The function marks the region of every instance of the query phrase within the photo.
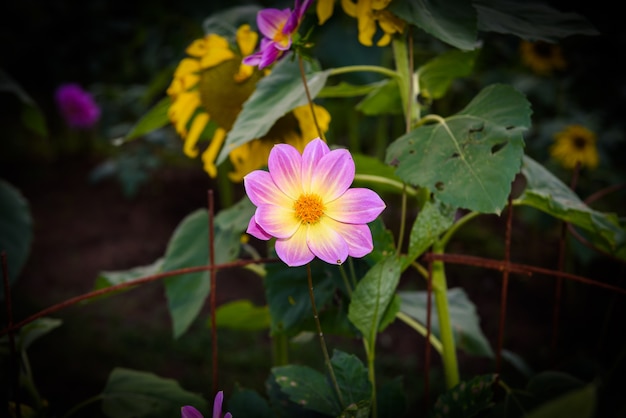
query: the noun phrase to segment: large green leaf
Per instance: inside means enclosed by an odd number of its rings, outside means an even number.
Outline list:
[[[431,35],[457,48],[464,50],[471,50],[477,48],[477,20],[476,11],[469,0],[408,0],[392,2],[389,6],[389,10],[406,21],[419,27]]]
[[[488,341],[480,329],[479,318],[476,312],[475,305],[471,302],[462,288],[451,288],[447,292],[449,307],[450,319],[454,333],[456,346],[470,354],[491,357],[493,356],[493,352]],[[400,310],[404,313],[423,324],[426,324],[427,314],[427,292],[402,291],[398,293],[402,301]],[[439,336],[439,322],[436,307],[436,303],[433,297],[433,308],[431,312],[431,322],[433,334]]]
[[[27,324],[21,328],[17,345],[20,350],[27,350],[33,342],[46,335],[63,324],[61,319],[43,317],[35,320]]]
[[[0,252],[4,251],[6,255],[9,283],[13,283],[16,280],[22,269],[29,255],[33,236],[33,223],[28,202],[24,197],[19,190],[4,180],[0,179]],[[4,286],[0,287],[0,297],[4,297]]]
[[[524,145],[522,132],[530,126],[530,104],[523,95],[509,86],[497,84],[483,89],[462,111],[435,124],[422,126],[397,139],[387,150],[386,163],[397,166],[396,174],[409,184],[429,188],[439,200],[452,206],[468,209],[484,213],[500,213],[506,204],[513,179],[520,169]]]
[[[371,268],[357,285],[352,295],[352,299],[349,306],[348,315],[350,320],[362,334],[365,339],[371,344],[376,340],[380,325],[386,310],[393,297],[400,278],[401,269],[400,260],[393,256],[389,256],[378,263]]]
[[[292,402],[304,408],[335,417],[340,414],[341,408],[332,387],[327,381],[325,376],[321,373],[306,366],[294,365],[288,365],[272,368],[272,374],[276,383],[280,386],[282,392],[286,393]]]
[[[372,387],[368,377],[368,370],[359,358],[353,354],[349,354],[338,350],[334,350],[331,363],[345,404],[358,404],[370,400]]]
[[[272,411],[266,399],[253,390],[249,389],[235,387],[235,391],[228,400],[226,410],[231,413],[233,417],[242,418],[275,418],[275,415]]]
[[[232,150],[254,139],[259,138],[266,134],[277,120],[296,107],[306,104],[307,100],[298,63],[287,57],[275,66],[270,74],[259,81],[254,92],[245,103],[232,128],[227,134],[224,145],[217,159],[218,164],[222,162]],[[330,70],[322,71],[314,71],[311,64],[305,62],[305,70],[308,87],[311,97],[315,97],[325,84]]]
[[[380,82],[363,85],[355,85],[344,82],[341,82],[336,85],[328,86],[323,87],[316,97],[321,98],[342,98],[360,96],[365,95],[376,89],[380,86]]]
[[[533,207],[564,221],[575,225],[586,230],[589,234],[588,238],[595,244],[621,258],[626,260],[626,231],[622,228],[616,215],[597,211],[590,208],[566,185],[544,167],[526,155],[523,160],[522,171],[527,183],[525,190],[516,202]]]
[[[473,70],[475,61],[479,51],[478,49],[466,52],[457,50],[451,50],[441,54],[419,67],[417,72],[420,88],[420,92],[430,98],[437,99],[444,96],[452,82],[459,78],[469,76]]]
[[[199,209],[186,217],[178,226],[168,244],[162,267],[163,272],[194,266],[208,265],[209,259],[208,243],[209,239],[208,230],[208,215],[206,209]],[[199,313],[210,291],[210,275],[207,271],[170,277],[164,281],[170,314],[172,318],[174,338],[177,338],[185,332]],[[234,260],[239,255],[240,237],[247,223],[241,225],[236,229],[225,229],[214,226],[215,246],[214,263],[219,264]]]
[[[598,35],[599,33],[585,18],[574,12],[563,12],[552,7],[545,2],[506,0],[472,0],[478,14],[478,26],[481,31],[511,34],[529,40],[543,40],[549,42],[554,42],[571,35]]]
[[[171,100],[169,96],[166,96],[158,102],[145,114],[141,118],[133,127],[129,133],[125,136],[124,140],[132,140],[164,126],[168,124],[169,120],[167,112],[171,104]]]
[[[185,390],[174,380],[160,377],[151,373],[121,368],[116,368],[111,373],[102,394],[102,411],[107,417],[116,418],[162,418],[180,416],[180,410],[182,406],[189,405],[196,407],[200,411],[208,412],[208,403],[200,396]]]

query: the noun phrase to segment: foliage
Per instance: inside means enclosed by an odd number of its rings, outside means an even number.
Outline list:
[[[315,6],[333,8],[334,17],[320,26],[311,5],[296,33],[289,33],[290,47],[260,80],[227,131],[220,127],[221,142],[209,143],[223,170],[233,149],[259,141],[297,107],[315,102],[334,110],[331,128],[323,139],[332,149],[347,148],[351,153],[342,173],[355,173],[354,186],[368,188],[381,195],[387,206],[384,213],[368,225],[374,247],[367,255],[332,264],[316,259],[304,266],[290,267],[277,258],[276,243],[289,238],[279,234],[266,240],[249,240],[270,234],[259,225],[258,199],[267,207],[289,211],[263,185],[244,179],[244,188],[255,187],[254,206],[247,195],[236,201],[241,185],[227,184],[225,172],[220,171],[217,186],[222,198],[218,207],[200,208],[186,215],[176,227],[161,257],[149,264],[120,271],[101,271],[92,291],[68,304],[110,295],[161,279],[174,340],[180,343],[192,333],[210,333],[214,351],[223,332],[262,334],[272,348],[271,364],[258,387],[211,387],[226,392],[226,409],[236,417],[380,417],[413,416],[418,405],[430,417],[505,417],[592,416],[606,404],[607,380],[597,369],[581,378],[546,368],[534,374],[522,357],[505,350],[504,328],[509,274],[522,274],[534,281],[539,267],[516,262],[518,254],[511,255],[514,216],[540,235],[524,235],[524,251],[555,238],[542,222],[560,226],[559,254],[565,254],[567,226],[598,256],[626,262],[626,229],[620,204],[596,208],[577,191],[578,183],[589,193],[603,186],[601,197],[617,189],[611,184],[623,180],[618,158],[602,152],[606,168],[597,175],[579,166],[569,173],[548,158],[547,131],[557,119],[579,114],[570,101],[548,95],[548,90],[571,95],[581,83],[558,84],[559,74],[543,79],[519,67],[511,69],[492,48],[510,49],[520,41],[562,42],[566,37],[592,37],[599,33],[581,14],[560,11],[543,3],[487,0],[395,0],[391,3],[315,1]],[[101,393],[67,413],[77,414],[96,401],[105,417],[175,417],[185,404],[209,413],[204,387],[187,390],[176,379],[122,367],[113,369]],[[42,315],[16,328],[10,319],[1,346],[4,357],[21,366],[10,371],[31,395],[24,401],[7,388],[13,416],[20,401],[41,417],[47,414],[46,404],[37,393],[26,354],[33,342],[62,324]],[[14,283],[27,260],[33,234],[28,204],[8,182],[0,181],[0,248],[9,255],[8,283]],[[147,173],[163,163],[151,154],[133,154],[127,149],[115,160],[106,160],[91,175],[96,181],[118,171],[129,197],[148,179]],[[368,54],[380,60],[379,64],[343,63],[357,47],[341,34],[347,17],[357,17],[359,34],[374,27],[389,35],[388,22],[396,22],[387,55]],[[118,136],[118,147],[163,134],[172,120],[171,99],[147,93],[152,104]],[[249,274],[264,284],[263,302],[240,298],[217,302],[216,279],[227,271]],[[392,344],[408,341],[411,330],[417,334],[421,345],[410,356],[421,368],[403,366],[399,376],[389,376],[383,366],[385,342],[393,327],[402,327]],[[261,7],[247,5],[215,11],[204,22],[204,33],[232,37],[241,23],[251,25]],[[500,312],[480,310],[487,294],[471,294],[465,288],[475,266],[502,273]],[[312,180],[297,164],[321,160],[332,151],[327,151],[275,161],[270,155],[271,178],[279,192],[288,195],[296,189],[287,173]],[[477,218],[506,223],[504,237],[480,230],[503,254],[488,254],[487,248],[475,248],[463,231]],[[39,135],[47,135],[34,101],[6,75],[0,71],[0,88],[16,96],[28,117],[27,126]],[[610,282],[584,277],[585,273],[565,275],[565,260],[560,257],[557,268],[540,270],[548,276],[574,279],[623,297],[624,290]],[[370,241],[368,237],[347,238],[339,233],[316,230],[324,251]],[[336,201],[323,202],[314,220],[300,219],[292,195],[299,231],[311,229]],[[310,364],[297,358],[311,340],[319,340],[321,352]],[[327,30],[341,54],[328,58],[324,35]],[[202,348],[211,355],[214,386],[221,371],[217,352]],[[483,329],[485,314],[499,318],[499,329]],[[165,91],[163,73],[155,74],[150,84]],[[522,378],[502,367],[506,359],[525,374]],[[342,180],[328,176],[323,185],[330,190]],[[311,184],[298,184],[304,196],[312,199]],[[453,238],[463,241],[458,245],[467,255],[450,249]],[[406,381],[422,380],[415,390],[407,390]],[[298,241],[308,248],[316,241],[309,236]],[[499,64],[485,66],[492,53]],[[533,301],[523,300],[524,308],[532,311]],[[265,220],[280,222],[271,212]],[[293,10],[310,3],[297,1]]]

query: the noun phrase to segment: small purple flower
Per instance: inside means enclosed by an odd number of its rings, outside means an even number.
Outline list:
[[[296,0],[293,12],[288,8],[282,10],[271,8],[261,10],[257,15],[257,25],[259,30],[264,36],[261,42],[259,51],[243,59],[243,63],[247,65],[257,66],[260,70],[272,64],[282,57],[292,44],[292,36],[297,30],[306,11],[312,2],[312,0]]]
[[[222,414],[223,395],[223,391],[219,391],[216,395],[214,401],[213,413],[212,418],[222,418]],[[203,416],[197,409],[192,406],[183,406],[181,409],[181,418],[203,418]],[[223,417],[224,418],[232,418],[231,413],[227,412]]]
[[[61,85],[56,91],[55,98],[57,105],[63,117],[70,127],[77,128],[91,128],[96,124],[100,116],[100,109],[89,92],[85,91],[77,84],[70,83]]]

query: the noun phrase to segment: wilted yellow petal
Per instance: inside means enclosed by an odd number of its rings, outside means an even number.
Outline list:
[[[352,17],[357,17],[357,4],[356,4],[351,0],[341,0],[341,4],[343,9],[345,13]],[[361,0],[356,0],[359,1]]]
[[[195,158],[198,154],[198,150],[196,146],[201,134],[206,126],[209,120],[209,115],[203,112],[196,115],[193,120],[189,133],[185,139],[183,149],[185,155],[191,158]]]
[[[201,39],[198,39],[192,42],[187,48],[185,52],[189,55],[193,56],[194,57],[200,57],[207,53],[207,46],[204,38]]]
[[[244,24],[239,27],[236,34],[237,43],[239,47],[241,53],[243,57],[250,55],[254,50],[256,46],[258,39],[258,34],[250,29],[250,25]]]
[[[202,155],[202,159],[204,166],[204,170],[213,178],[217,176],[217,168],[215,164],[215,160],[220,149],[224,141],[226,135],[226,131],[222,128],[217,128],[211,141],[209,146]]]
[[[255,67],[253,66],[247,65],[242,63],[239,68],[238,72],[234,76],[234,80],[239,83],[245,81],[253,74]]]
[[[318,21],[319,25],[324,24],[332,15],[334,10],[334,6],[335,0],[318,0],[316,6],[316,12],[318,17]]]
[[[192,115],[200,104],[200,100],[199,95],[195,92],[184,92],[177,96],[173,103],[171,105],[168,110],[168,116],[170,120],[175,126],[177,132],[184,137],[187,133],[187,129],[186,127]]]
[[[371,9],[376,10],[381,10],[387,7],[391,2],[391,0],[371,0]]]
[[[216,66],[228,60],[235,58],[235,53],[228,49],[212,49],[208,54],[204,55],[201,59],[200,66],[204,69]]]
[[[377,12],[376,17],[382,30],[387,34],[392,35],[396,33],[403,33],[405,25],[405,21],[399,18],[392,13],[386,10],[382,10],[384,11]]]

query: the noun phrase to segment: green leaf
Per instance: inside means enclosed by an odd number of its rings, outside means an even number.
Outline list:
[[[28,202],[24,197],[19,190],[4,180],[0,179],[0,252],[4,251],[6,255],[9,282],[14,284],[28,258],[30,251],[33,238],[33,222]],[[0,298],[4,298],[4,286],[0,287]]]
[[[94,287],[95,290],[101,289],[135,280],[144,277],[150,276],[159,273],[164,259],[160,258],[151,264],[144,266],[135,267],[127,270],[115,271],[104,271],[100,272],[96,280]]]
[[[22,327],[19,334],[18,346],[20,350],[27,350],[33,342],[62,325],[62,320],[54,318],[42,317],[31,322]]]
[[[464,0],[408,0],[392,2],[388,7],[390,11],[406,21],[417,26],[438,39],[462,50],[474,50],[477,46],[477,20],[476,11],[470,1]]]
[[[308,409],[328,415],[337,416],[341,413],[341,408],[336,397],[331,385],[327,381],[324,375],[315,370],[305,366],[293,365],[277,367],[272,368],[272,374],[276,383],[280,386],[282,392],[286,393],[291,401],[304,408]]]
[[[588,239],[607,251],[621,258],[626,260],[626,231],[622,228],[616,215],[599,212],[590,208],[566,185],[541,165],[526,155],[523,160],[522,171],[527,183],[525,190],[516,202],[533,207],[559,219],[585,229],[590,235]]]
[[[171,100],[169,96],[166,96],[158,102],[145,114],[141,118],[134,126],[129,133],[125,136],[125,140],[131,140],[147,134],[152,131],[161,128],[170,123],[167,112],[171,104]]]
[[[533,41],[540,40],[551,42],[555,42],[562,38],[573,35],[599,35],[598,31],[582,16],[573,12],[564,12],[551,7],[543,2],[507,0],[473,0],[473,4],[478,13],[478,26],[481,31],[516,35],[521,38]]]
[[[544,404],[533,410],[524,417],[528,418],[550,418],[557,417],[580,418],[590,418],[595,416],[596,389],[594,384],[589,384],[581,389],[574,390],[570,392]]]
[[[433,407],[429,415],[431,417],[469,418],[475,416],[480,412],[493,406],[493,386],[497,375],[489,375],[477,376],[466,382],[462,382],[441,395]]]
[[[373,222],[369,224],[372,233],[374,248],[372,252],[364,257],[364,259],[373,265],[396,253],[396,249],[393,234],[390,230],[386,228],[381,218],[380,217]]]
[[[216,312],[216,325],[221,328],[246,331],[255,331],[269,328],[270,323],[269,310],[267,306],[254,306],[250,300],[237,300],[221,305]]]
[[[265,279],[266,297],[269,307],[271,322],[271,334],[283,333],[294,335],[301,331],[304,323],[313,316],[309,293],[306,267],[289,267],[281,263],[273,263],[267,265],[267,275]],[[321,311],[324,305],[331,300],[336,288],[336,284],[341,282],[339,268],[316,259],[311,262],[311,271],[315,298],[317,309]]]
[[[401,271],[400,260],[392,256],[384,259],[371,268],[357,285],[352,295],[352,299],[349,306],[348,315],[350,320],[362,334],[365,339],[371,344],[375,341],[383,317],[387,308],[393,297],[399,281]]]
[[[336,85],[323,87],[317,95],[318,98],[345,98],[365,95],[380,87],[380,82],[363,85],[355,85],[344,82],[341,82]]]
[[[208,240],[208,215],[206,209],[199,209],[186,217],[178,226],[168,244],[162,268],[165,272],[188,267],[207,265],[209,261]],[[172,318],[174,338],[177,338],[185,332],[197,316],[205,302],[210,290],[210,277],[209,270],[170,277],[164,281],[170,314]],[[216,264],[224,263],[235,259],[239,252],[241,232],[247,227],[247,223],[235,229],[224,229],[214,226],[215,250],[214,260]]]
[[[231,413],[233,417],[242,418],[274,418],[275,416],[268,403],[263,397],[253,390],[241,388],[236,388],[234,392],[227,402],[227,411]]]
[[[397,139],[387,150],[386,163],[397,166],[396,174],[409,184],[429,188],[440,201],[455,207],[465,208],[484,213],[499,213],[505,207],[513,179],[520,169],[524,145],[522,131],[530,126],[530,104],[523,95],[509,86],[496,84],[483,89],[462,111],[433,125],[422,126]]]
[[[488,341],[482,332],[475,306],[462,288],[452,288],[447,291],[450,319],[454,333],[456,346],[470,354],[489,357],[493,357],[493,352]],[[402,291],[398,293],[402,301],[400,311],[425,325],[427,317],[427,292]],[[440,335],[435,298],[433,297],[433,303],[431,315],[432,334]]]
[[[454,222],[455,210],[437,201],[427,201],[417,216],[412,228],[409,241],[409,247],[407,261],[409,263],[417,259],[418,257],[438,240],[439,236],[450,228]]]
[[[338,385],[342,394],[342,398],[346,404],[357,404],[367,400],[368,405],[371,397],[371,384],[368,377],[368,371],[360,359],[353,354],[348,354],[339,350],[334,350],[331,361]]]
[[[111,373],[102,394],[102,411],[107,417],[116,418],[155,418],[180,416],[180,407],[190,405],[201,411],[208,412],[209,405],[201,396],[184,390],[175,380],[163,378],[151,373],[121,368],[115,368]]]
[[[244,104],[232,128],[227,134],[224,145],[216,161],[217,165],[225,160],[229,153],[236,148],[256,138],[260,138],[267,133],[277,120],[296,107],[306,104],[307,100],[298,63],[287,57],[275,66],[270,74],[259,81],[254,92]],[[310,94],[313,99],[325,84],[330,70],[314,72],[310,63],[305,62],[305,72]]]
[[[394,114],[399,115],[403,113],[402,103],[397,80],[390,79],[379,82],[378,86],[373,90],[362,100],[356,105],[356,109],[369,116],[374,116],[382,114]]]
[[[27,92],[10,76],[0,68],[0,91],[4,91],[15,95],[22,105],[21,118],[23,124],[37,134],[43,136],[47,136],[47,128],[44,116],[41,110],[37,104]]]
[[[439,55],[422,66],[420,66],[417,73],[420,87],[420,92],[433,99],[437,99],[444,96],[452,82],[459,78],[469,76],[473,69],[479,51],[478,49],[473,51],[465,52],[457,50],[451,50]]]

